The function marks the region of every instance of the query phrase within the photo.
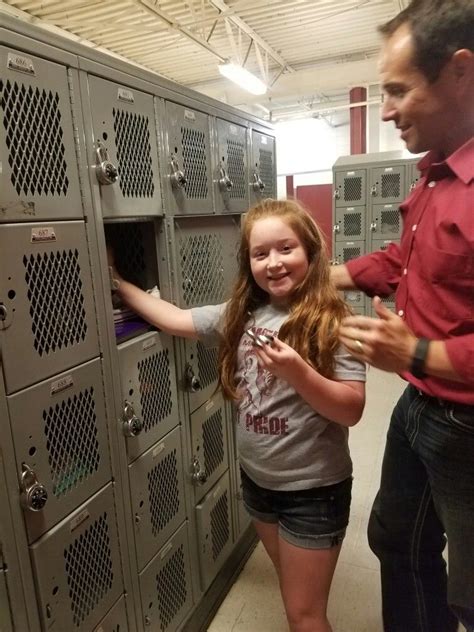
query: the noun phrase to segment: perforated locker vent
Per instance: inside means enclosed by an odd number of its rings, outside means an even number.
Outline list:
[[[358,247],[355,247],[351,248],[344,248],[343,251],[343,263],[344,263],[352,259],[357,257],[361,255],[360,248]]]
[[[138,363],[140,399],[142,416],[146,432],[158,424],[171,414],[173,404],[172,398],[170,374],[169,353],[168,348],[146,358]]]
[[[69,184],[59,105],[59,95],[50,91],[36,89],[16,82],[4,81],[0,79],[0,105],[3,111],[3,123],[6,135],[6,144],[9,152],[8,163],[11,169],[11,182],[18,195],[29,195],[62,196],[67,194]]]
[[[156,537],[162,529],[178,514],[180,506],[178,479],[178,463],[176,450],[173,450],[147,474],[150,510],[152,525],[152,533]]]
[[[181,127],[183,162],[184,172],[186,176],[187,182],[184,188],[187,197],[191,199],[205,199],[208,195],[207,168],[205,134],[198,130]]]
[[[259,153],[259,171],[261,179],[265,185],[264,193],[265,197],[272,198],[274,197],[274,185],[273,162],[273,152],[266,150],[260,148]]]
[[[53,492],[56,497],[64,495],[83,482],[91,475],[98,470],[100,462],[99,445],[97,438],[97,420],[94,395],[94,389],[91,387],[43,411],[44,431],[47,441],[48,457],[53,485]]]
[[[400,212],[396,209],[391,209],[389,210],[382,210],[381,215],[381,233],[395,233],[399,232],[400,226]]]
[[[198,342],[197,345],[197,354],[199,378],[203,389],[217,381],[218,377],[218,347],[205,347],[202,343]]]
[[[362,196],[362,177],[344,177],[344,201],[357,201],[361,200]]]
[[[106,511],[63,552],[69,590],[70,604],[73,615],[74,624],[79,627],[104,597],[112,587],[114,575],[112,565],[109,530]]]
[[[401,192],[401,178],[400,173],[388,173],[382,174],[381,181],[381,198],[396,198],[400,196]]]
[[[208,477],[224,462],[224,437],[223,426],[222,411],[218,410],[205,421],[203,425],[203,438],[204,468]]]
[[[344,235],[351,236],[360,235],[362,228],[362,216],[360,212],[358,213],[344,213]]]
[[[212,551],[213,561],[215,561],[228,541],[230,536],[228,507],[227,490],[221,497],[213,508],[210,513],[211,534],[212,544]]]
[[[141,286],[141,280],[146,269],[145,250],[143,243],[143,232],[141,223],[133,222],[127,223],[107,224],[107,239],[112,247],[115,257],[117,269],[122,276],[128,280]]]
[[[158,601],[158,605],[160,616],[160,631],[165,632],[172,621],[186,602],[188,594],[188,589],[186,576],[184,548],[182,544],[171,556],[167,562],[156,576],[156,582]]]
[[[224,298],[224,271],[223,244],[219,236],[215,234],[198,234],[180,238],[180,253],[182,273],[183,293],[183,299],[187,306],[205,303],[220,303]]]
[[[230,192],[230,198],[236,199],[237,198],[244,199],[246,195],[246,182],[244,156],[244,143],[231,139],[227,139],[227,154],[228,174],[230,179],[233,183],[233,187]]]
[[[84,341],[87,333],[86,313],[84,307],[84,297],[82,291],[81,271],[78,260],[79,254],[77,250],[70,250],[51,253],[41,253],[23,257],[23,263],[26,270],[25,277],[28,289],[27,294],[30,305],[31,328],[34,338],[34,347],[40,356],[77,344]]]
[[[147,116],[114,108],[113,113],[116,142],[120,190],[125,197],[152,197],[154,192],[152,162],[149,127],[149,120]]]

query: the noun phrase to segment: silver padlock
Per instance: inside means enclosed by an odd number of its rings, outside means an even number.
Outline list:
[[[226,169],[222,166],[219,173],[220,177],[218,181],[219,187],[222,192],[230,192],[234,186],[232,181],[228,175]]]
[[[265,185],[263,181],[261,180],[260,175],[256,172],[254,172],[253,176],[253,180],[252,187],[255,192],[259,192],[261,193],[265,190]]]
[[[193,483],[200,485],[204,484],[207,480],[207,475],[204,469],[202,468],[198,458],[195,456],[193,459],[191,471],[191,479]]]
[[[95,169],[98,182],[104,185],[114,184],[118,177],[118,171],[114,164],[109,159],[107,148],[98,139],[98,146],[96,150],[96,155],[97,163]]]
[[[193,393],[201,391],[201,384],[199,379],[194,373],[192,366],[188,363],[185,368],[185,386],[188,391]]]
[[[22,464],[21,485],[21,503],[23,508],[30,511],[37,512],[41,511],[44,507],[48,498],[48,493],[45,487],[38,482],[36,474],[27,464]]]
[[[375,221],[370,223],[370,231],[375,232],[377,228],[377,221],[376,223]]]
[[[378,193],[378,188],[376,184],[373,184],[371,188],[371,195],[375,197]]]
[[[124,435],[127,437],[135,437],[139,435],[142,431],[144,427],[143,421],[136,416],[132,404],[126,400],[124,404],[123,415],[123,424],[122,426]]]
[[[340,226],[339,224],[335,224],[333,227],[333,232],[336,234],[340,233]]]
[[[180,169],[179,164],[175,156],[171,156],[171,168],[172,172],[170,177],[172,188],[179,189],[184,188],[187,183],[187,179],[183,170]]]
[[[335,200],[339,200],[340,198],[340,191],[339,189],[335,189],[334,192],[334,198]]]

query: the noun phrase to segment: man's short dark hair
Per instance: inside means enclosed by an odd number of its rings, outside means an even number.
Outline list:
[[[402,24],[408,24],[413,35],[414,47],[414,63],[430,82],[436,81],[443,67],[458,49],[468,49],[474,52],[474,0],[413,0],[408,6],[394,18],[379,28],[379,32],[386,37],[390,37]]]

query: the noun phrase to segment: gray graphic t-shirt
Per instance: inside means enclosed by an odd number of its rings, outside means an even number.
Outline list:
[[[239,342],[237,378],[242,397],[238,402],[237,429],[237,439],[240,463],[244,470],[253,481],[264,488],[284,491],[305,489],[337,483],[352,475],[352,466],[348,445],[348,428],[327,419],[313,410],[286,381],[278,378],[259,366],[251,339],[245,333]],[[206,306],[192,309],[193,322],[201,340],[210,344],[218,344],[225,304],[214,306]],[[280,328],[288,316],[287,310],[267,305],[256,310],[246,326],[259,333],[277,336]],[[339,380],[365,381],[365,365],[355,359],[341,345],[336,355],[334,379]]]

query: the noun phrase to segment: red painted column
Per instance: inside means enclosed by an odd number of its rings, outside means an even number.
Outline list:
[[[294,179],[293,175],[287,175],[286,178],[286,196],[289,200],[289,198],[294,198]]]
[[[357,107],[350,108],[350,148],[351,154],[365,154],[367,151],[366,109],[366,105]],[[354,103],[365,102],[367,99],[367,88],[357,87],[350,90],[350,103]]]

